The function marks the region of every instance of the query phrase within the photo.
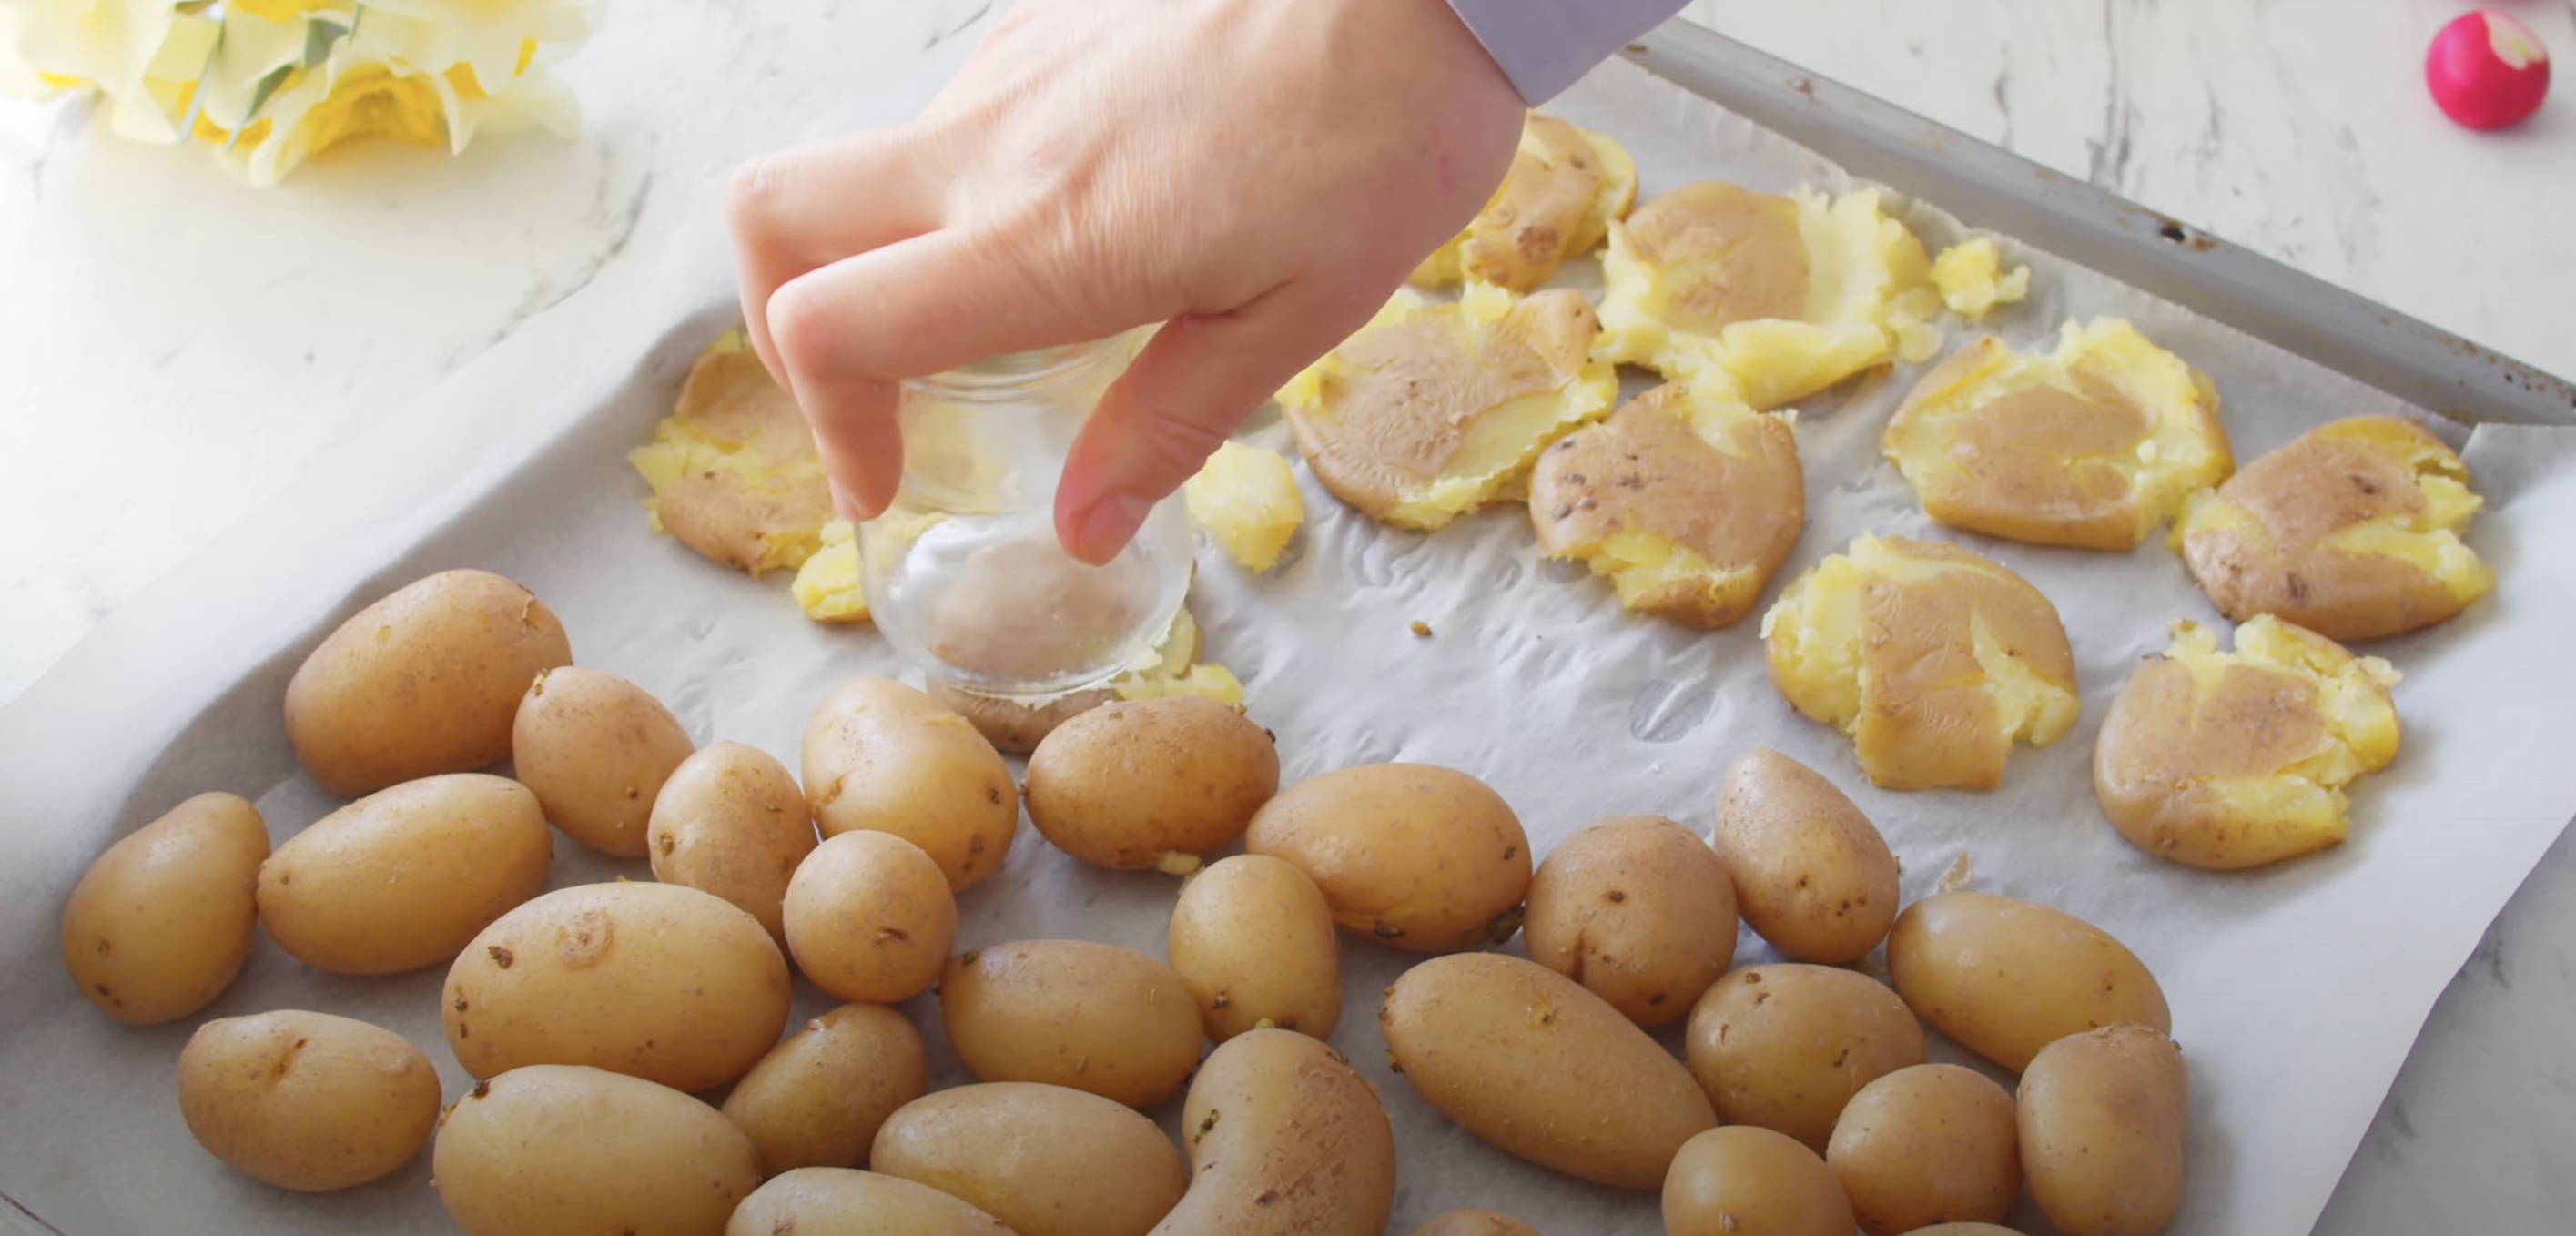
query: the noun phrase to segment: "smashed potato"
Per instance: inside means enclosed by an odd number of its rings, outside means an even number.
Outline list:
[[[1226,666],[1200,663],[1205,650],[1204,633],[1186,606],[1177,613],[1162,639],[1140,663],[1102,686],[1047,700],[1022,702],[969,692],[936,677],[927,682],[930,696],[970,721],[1000,752],[1027,755],[1054,729],[1076,716],[1115,700],[1139,700],[1189,694],[1240,707],[1245,697],[1241,683]]]
[[[1674,380],[1702,381],[1723,374],[1756,409],[1775,409],[1896,357],[1918,362],[1938,351],[1939,335],[1931,324],[1940,307],[1922,245],[1904,225],[1882,213],[1877,191],[1862,189],[1831,201],[1814,191],[1779,197],[1712,180],[1688,185],[1658,196],[1609,229],[1599,356],[1609,361],[1642,365]]]
[[[1853,737],[1863,772],[1879,787],[1892,790],[1995,789],[2015,741],[2046,747],[2065,734],[2081,711],[2074,662],[2060,618],[2048,599],[2008,568],[1952,544],[1864,535],[1793,582],[1763,620],[1770,674],[1779,691],[1800,711]]]
[[[853,522],[835,517],[820,528],[818,549],[800,565],[790,590],[806,616],[820,623],[853,623],[869,621],[871,615],[864,592]]]
[[[1997,306],[2024,301],[2031,287],[2031,268],[2025,264],[2005,273],[1999,247],[1991,237],[1977,237],[1943,250],[1931,266],[1930,277],[1948,310],[1972,322],[1981,321]]]
[[[1415,284],[1431,288],[1467,280],[1526,292],[1541,286],[1565,260],[1586,255],[1602,242],[1610,222],[1624,216],[1634,201],[1639,177],[1632,157],[1614,138],[1535,111],[1528,115],[1513,164],[1495,194],[1464,231],[1423,261],[1410,277]]]
[[[1608,418],[1574,431],[1543,452],[1530,484],[1530,511],[1540,548],[1547,556],[1580,560],[1612,581],[1624,607],[1691,627],[1709,629],[1731,624],[1746,615],[1804,529],[1805,487],[1793,432],[1786,421],[1729,399],[1701,395],[1681,383],[1666,383],[1627,402]]]
[[[1590,355],[1600,322],[1581,292],[1552,290],[1523,298],[1497,287],[1472,284],[1456,304],[1432,304],[1402,289],[1365,328],[1287,383],[1278,396],[1309,465],[1329,492],[1367,515],[1397,526],[1429,531],[1500,498],[1551,440],[1610,409],[1618,395],[1614,366]]]
[[[2219,650],[2216,634],[2194,622],[2177,622],[2171,649],[2139,666],[2110,708],[2095,750],[2094,777],[2098,801],[2124,837],[2150,853],[2199,869],[2234,869],[2268,864],[2339,844],[2349,833],[2345,785],[2390,763],[2400,750],[2400,727],[2390,690],[2399,676],[2383,659],[2357,657],[2332,640],[2264,615],[2237,628],[2233,653]]]
[[[2225,480],[2234,459],[2220,418],[2217,392],[2206,376],[2150,342],[2125,320],[2065,324],[2056,351],[2043,357],[2017,354],[1991,336],[1978,339],[1924,376],[1890,420],[1881,446],[1935,519],[1946,524],[2023,542],[2115,551],[2133,550],[2159,525],[2179,516],[2190,495]]]
[[[2335,640],[2361,640],[2393,635],[2445,621],[2493,589],[2494,573],[2459,536],[2485,501],[2471,489],[2470,470],[2450,447],[2418,425],[2392,416],[2363,416],[2329,423],[2256,460],[2215,490],[2193,495],[2173,537],[2200,586],[2229,618],[2240,622],[2267,613]]]
[[[1256,574],[1269,571],[1305,518],[1304,504],[1289,461],[1276,452],[1228,440],[1183,487],[1184,502],[1191,519],[1202,528],[1239,564]]]
[[[652,442],[629,452],[629,460],[655,492],[649,506],[655,531],[667,531],[701,555],[757,577],[768,570],[800,568],[822,545],[822,528],[834,515],[826,477],[806,421],[791,396],[772,380],[741,330],[721,336],[694,363],[671,416],[657,424]]]

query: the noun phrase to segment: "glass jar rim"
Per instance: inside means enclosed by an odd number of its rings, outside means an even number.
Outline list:
[[[986,396],[1020,394],[1072,379],[1111,359],[1124,364],[1141,341],[1133,330],[1097,340],[998,354],[934,376],[906,379],[905,385],[931,391]]]

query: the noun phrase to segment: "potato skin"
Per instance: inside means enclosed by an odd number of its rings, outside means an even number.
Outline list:
[[[1527,960],[1494,953],[1465,953],[1415,964],[1387,991],[1380,1026],[1397,1067],[1432,1106],[1495,1147],[1553,1170],[1614,1187],[1649,1190],[1660,1186],[1677,1148],[1718,1121],[1708,1098],[1684,1067],[1605,1001],[1566,977]]]
[[[512,723],[521,697],[538,672],[572,664],[569,642],[558,618],[526,588],[500,575],[478,570],[453,570],[425,577],[367,606],[333,630],[299,667],[284,693],[284,720],[288,738],[307,774],[335,796],[356,797],[421,777],[482,769],[510,755]]]
[[[1840,968],[1796,963],[1742,967],[1714,984],[1693,1009],[1685,1042],[1687,1066],[1726,1123],[1772,1128],[1822,1154],[1848,1099],[1879,1078],[1925,1061],[1927,1046],[1921,1025],[1896,992],[1866,975]]]
[[[157,1025],[192,1014],[214,1001],[238,975],[257,932],[257,872],[271,850],[265,823],[252,803],[228,792],[193,796],[111,846],[90,864],[71,894],[62,919],[61,949],[66,971],[83,995],[108,1016],[129,1025]]]
[[[1111,1100],[1064,1086],[1006,1082],[957,1087],[916,1100],[891,1115],[873,1142],[872,1170],[938,1188],[990,1214],[1019,1236],[1144,1236],[1177,1204],[1188,1186],[1188,1174],[1179,1151],[1152,1121]]]
[[[1278,792],[1279,756],[1270,735],[1233,706],[1196,696],[1172,696],[1103,705],[1065,721],[1039,742],[1028,763],[1027,802],[1031,822],[1052,844],[1088,864],[1119,870],[1150,870],[1170,855],[1202,856],[1241,837],[1256,811]]]
[[[1666,1236],[1729,1236],[1740,1231],[1785,1236],[1848,1236],[1854,1229],[1854,1214],[1833,1174],[1811,1149],[1784,1134],[1753,1126],[1713,1128],[1690,1139],[1677,1151],[1662,1187],[1662,1215]]]
[[[803,1168],[785,1174],[763,1185],[740,1205],[724,1229],[724,1236],[901,1236],[1016,1236],[998,1220],[935,1188],[882,1174],[842,1168]]]
[[[1727,773],[1716,818],[1715,849],[1731,876],[1739,913],[1758,934],[1792,960],[1832,965],[1848,964],[1865,956],[1885,938],[1899,910],[1899,866],[1881,834],[1850,798],[1819,773],[1767,747],[1746,754]]]
[[[752,1139],[763,1178],[804,1167],[855,1167],[867,1163],[870,1146],[887,1116],[927,1092],[929,1080],[923,1036],[901,1012],[880,1006],[847,1003],[808,1022],[765,1054],[733,1088],[720,1110]]]
[[[297,1009],[208,1021],[194,1032],[178,1059],[178,1093],[181,1115],[199,1144],[225,1164],[271,1185],[303,1192],[330,1191],[378,1179],[407,1165],[427,1142],[439,1118],[441,1089],[435,1068],[424,1053],[396,1033],[353,1019]]]
[[[1701,994],[1728,969],[1737,944],[1736,898],[1726,870],[1709,846],[1681,825],[1659,816],[1609,818],[1584,828],[1559,843],[1537,870],[1529,891],[1524,929],[1531,959],[1578,982],[1641,1027],[1653,1028],[1686,1016]]]
[[[659,792],[672,773],[694,753],[695,745],[674,715],[643,688],[623,678],[595,669],[565,667],[540,672],[528,687],[516,713],[511,737],[515,776],[535,794],[548,819],[585,846],[619,857],[645,857],[649,851],[647,828]]]
[[[824,837],[865,829],[892,833],[918,845],[938,862],[953,891],[963,891],[999,870],[1016,834],[1020,807],[1017,788],[999,753],[968,721],[913,688],[886,679],[858,677],[842,685],[818,704],[808,721],[802,748],[802,777],[813,815]]]
[[[817,846],[817,834],[800,787],[784,765],[763,751],[738,743],[716,743],[689,756],[673,771],[654,800],[648,822],[649,858],[655,879],[715,894],[749,913],[785,948],[783,901],[796,867]]]
[[[476,1086],[441,1120],[433,1153],[433,1182],[450,1215],[469,1236],[628,1236],[718,1236],[737,1206],[759,1184],[751,1140],[711,1107],[684,1093],[638,1078],[582,1066],[542,1064],[506,1071]]]
[[[456,958],[443,989],[442,1013],[450,1048],[467,1071],[480,1079],[536,1064],[586,1065],[640,1077],[683,1091],[704,1091],[740,1078],[777,1042],[788,1015],[791,988],[785,960],[754,918],[713,895],[671,884],[617,883],[565,888],[536,898],[494,922]]]
[[[483,773],[439,775],[394,786],[342,807],[293,836],[262,864],[256,896],[261,920],[281,948],[302,962],[335,973],[370,975],[401,973],[450,962],[481,930],[543,890],[552,855],[553,839],[533,794],[514,781]]]
[[[1340,926],[1382,944],[1412,952],[1443,953],[1501,943],[1517,932],[1534,865],[1525,834],[1510,806],[1479,779],[1439,766],[1391,763],[1360,766],[1324,773],[1289,787],[1256,812],[1246,837],[1248,851],[1292,862],[1315,881]]]
[[[2013,1097],[1985,1075],[1957,1065],[1923,1063],[1882,1076],[1853,1096],[1835,1127],[1827,1158],[1863,1229],[1872,1236],[1895,1236],[1946,1221],[1997,1221],[2007,1216],[2020,1192],[2021,1174]]]
[[[1152,1107],[1179,1093],[1199,1061],[1202,1033],[1198,1007],[1180,974],[1140,953],[1086,940],[1030,940],[964,953],[951,960],[940,979],[939,993],[947,1033],[958,1056],[981,1080],[1039,1082],[1086,1091],[1134,1107]]]
[[[1887,959],[1892,984],[1913,1011],[1970,1050],[2009,1069],[2022,1070],[2042,1048],[2061,1037],[2129,1020],[2170,1032],[2170,1009],[2157,981],[2137,957],[2107,932],[2050,907],[1989,894],[1955,890],[1918,900],[1901,913],[1888,941]]]
[[[1396,1148],[1390,1122],[1375,1090],[1340,1053],[1317,1039],[1289,1030],[1251,1030],[1215,1048],[1192,1083],[1184,1104],[1182,1126],[1191,1169],[1190,1190],[1149,1236],[1382,1236],[1392,1211],[1397,1177]]]
[[[888,833],[865,831],[836,835],[814,850],[798,867],[784,901],[785,933],[799,969],[820,988],[846,1001],[895,1004],[929,989],[938,979],[956,937],[958,914],[953,896],[935,860],[913,843]]]
[[[1284,860],[1251,854],[1230,856],[1190,877],[1181,889],[1168,930],[1167,956],[1196,999],[1208,1037],[1219,1044],[1266,1022],[1327,1040],[1338,1026],[1342,1003],[1337,933],[1324,897],[1304,873]]]
[[[1412,1231],[1411,1236],[1541,1236],[1539,1230],[1517,1217],[1496,1211],[1477,1209],[1467,1209],[1448,1212],[1434,1217]]]
[[[2069,1236],[2151,1236],[2169,1224],[2182,1202],[2190,1101],[2187,1070],[2179,1048],[2157,1028],[2123,1023],[2065,1037],[2043,1048],[2023,1073],[2017,1098],[2017,1120],[2022,1170],[2043,1213]]]

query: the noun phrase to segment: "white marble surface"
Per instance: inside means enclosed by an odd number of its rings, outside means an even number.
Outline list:
[[[411,398],[638,244],[714,226],[724,170],[748,155],[919,98],[955,64],[986,6],[981,0],[850,0],[757,6],[741,0],[613,0],[602,34],[565,68],[590,117],[581,141],[496,140],[453,162],[397,149],[329,158],[281,190],[255,194],[228,182],[204,155],[108,142],[78,109],[0,105],[0,423],[12,467],[0,492],[0,700],[15,695],[108,610],[285,485],[333,444],[403,414]],[[2576,376],[2576,96],[2571,82],[2521,131],[2481,137],[2452,128],[2422,95],[2417,66],[2430,31],[2467,6],[2435,0],[1699,0],[1691,14],[1785,57],[2163,210],[2542,368]],[[2318,1231],[2333,1236],[2576,1231],[2576,914],[2576,846],[2563,839],[2446,994]],[[2576,1],[2507,0],[2563,58],[2576,57]],[[2319,940],[2319,964],[2369,965]]]

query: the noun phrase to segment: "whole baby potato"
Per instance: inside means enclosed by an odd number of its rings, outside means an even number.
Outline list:
[[[426,1143],[439,1118],[441,1089],[436,1069],[424,1053],[397,1034],[364,1022],[316,1012],[285,1010],[207,1021],[190,1038],[178,1060],[180,1113],[199,1144],[224,1163],[268,1184],[305,1193],[335,1190],[378,1179],[407,1165]]]
[[[512,753],[515,776],[536,795],[548,819],[585,846],[622,858],[647,856],[649,818],[665,781],[694,752],[694,744],[675,716],[646,690],[623,678],[594,669],[567,667],[540,672],[529,686],[513,720]]]
[[[286,953],[317,969],[348,974],[394,974],[450,962],[481,930],[543,890],[552,854],[552,835],[534,796],[514,780],[468,772],[430,777],[384,789],[341,808],[297,833],[262,864],[256,894],[260,919]]]
[[[1542,1236],[1537,1229],[1519,1218],[1501,1212],[1478,1209],[1455,1210],[1436,1216],[1413,1230],[1412,1236]]]
[[[1255,814],[1246,837],[1249,852],[1280,858],[1297,866],[1316,883],[1340,926],[1400,950],[1438,954],[1502,943],[1518,930],[1534,863],[1521,824],[1507,803],[1484,783],[1462,772],[1436,766],[1392,763],[1359,766],[1310,777],[1276,796]]]
[[[1256,811],[1278,791],[1279,761],[1272,737],[1235,707],[1194,695],[1108,703],[1064,722],[1037,745],[1028,762],[1027,803],[1032,824],[1054,845],[1084,862],[1113,869],[1191,868],[1199,857],[1241,837]]]
[[[1777,751],[1759,748],[1740,759],[1728,772],[1717,815],[1715,849],[1730,873],[1739,911],[1757,933],[1792,960],[1838,965],[1860,960],[1885,938],[1899,910],[1899,866],[1883,837],[1856,805],[1827,779]]]
[[[270,850],[265,823],[253,804],[231,793],[204,793],[193,797],[114,844],[92,862],[71,894],[62,919],[62,955],[67,971],[84,996],[112,1018],[130,1025],[158,1025],[199,1011],[221,994],[242,968],[256,932],[258,871]]]
[[[2179,1048],[2160,1029],[2126,1022],[2061,1038],[2039,1051],[2023,1072],[2015,1104],[2022,1171],[2042,1212],[2068,1236],[2151,1236],[2169,1226],[2183,1199],[2189,1108],[2188,1073]]]
[[[496,921],[469,944],[449,971],[441,1002],[446,1035],[458,1062],[479,1079],[537,1063],[594,1066],[693,1092],[733,1082],[775,1045],[788,1016],[791,987],[785,960],[755,919],[711,894],[674,885],[621,882],[561,889],[534,899]]]
[[[1020,804],[1011,773],[991,744],[967,720],[913,688],[886,679],[860,678],[847,682],[822,701],[809,718],[802,749],[803,782],[813,815],[825,837],[861,830],[889,832],[917,844],[937,861],[953,891],[964,891],[999,869],[1017,831]]]
[[[1920,1229],[1908,1236],[2024,1236],[2017,1230],[1994,1224],[1971,1222],[1938,1224]]]
[[[1886,957],[1893,986],[1915,1013],[1972,1051],[2010,1069],[2020,1070],[2047,1044],[2068,1035],[2128,1020],[2170,1031],[2169,1004],[2153,976],[2132,952],[2100,928],[2050,907],[1989,894],[1957,890],[1926,897],[1905,908],[1890,935]]]
[[[1139,1108],[1155,1106],[1180,1092],[1198,1062],[1202,1036],[1199,1008],[1182,976],[1143,954],[1108,945],[1078,940],[1031,940],[967,952],[953,959],[940,978],[939,990],[945,1027],[958,1057],[982,1080],[1041,1082],[1081,1090]]]
[[[1219,1043],[1264,1024],[1328,1039],[1338,1024],[1342,1002],[1337,935],[1328,905],[1311,880],[1295,866],[1275,858],[1245,853],[1227,858],[1198,872],[1183,885],[1169,925],[1167,954],[1197,1002],[1208,1037]]]
[[[892,1114],[874,1139],[871,1170],[938,1188],[990,1214],[1019,1236],[1144,1236],[1172,1210],[1186,1190],[1189,1175],[1178,1150],[1154,1122],[1118,1103],[1083,1091],[1035,1083],[1002,1082],[957,1087],[918,1099]]]
[[[755,748],[726,741],[693,753],[673,771],[654,800],[648,823],[649,859],[656,879],[709,892],[754,915],[784,948],[783,905],[791,878],[800,863],[817,847],[817,836],[808,805],[794,777],[778,760]]]
[[[1215,1048],[1190,1086],[1181,1117],[1192,1175],[1188,1191],[1150,1236],[1383,1236],[1393,1205],[1398,1171],[1392,1126],[1374,1089],[1341,1054],[1319,1040],[1294,1032],[1272,1029],[1247,1032]]]
[[[1992,1222],[2007,1217],[2020,1191],[2021,1175],[2013,1096],[1983,1074],[1952,1064],[1922,1064],[1895,1071],[1870,1083],[1851,1099],[1835,1127],[1826,1158],[1849,1199],[1862,1229],[1872,1236],[1895,1236],[1946,1221]]]
[[[1663,817],[1617,817],[1592,824],[1560,842],[1538,869],[1529,889],[1525,929],[1530,958],[1582,984],[1641,1027],[1653,1028],[1683,1017],[1732,961],[1737,939],[1736,899],[1726,869],[1708,845],[1680,825]]]
[[[1879,1078],[1925,1061],[1927,1047],[1921,1024],[1896,993],[1883,984],[1852,970],[1805,964],[1753,965],[1734,971],[1712,986],[1692,1011],[1684,1047],[1688,1066],[1726,1123],[1772,1128],[1822,1154],[1848,1099]]]
[[[1828,1166],[1803,1143],[1775,1131],[1752,1126],[1713,1128],[1690,1139],[1674,1157],[1662,1191],[1662,1216],[1666,1236],[1733,1236],[1738,1233],[1772,1236],[1850,1236],[1855,1222],[1852,1208]]]
[[[433,1153],[433,1183],[450,1216],[470,1236],[715,1236],[759,1182],[751,1141],[713,1108],[687,1094],[642,1079],[582,1066],[543,1064],[509,1070],[477,1085],[441,1120]]]
[[[1658,1188],[1679,1146],[1718,1121],[1707,1097],[1682,1064],[1601,998],[1544,966],[1503,954],[1466,952],[1414,965],[1389,988],[1380,1014],[1381,1028],[1396,1067],[1433,1107],[1495,1147],[1548,1168],[1603,1184],[1632,1189]]]
[[[767,1182],[740,1204],[723,1230],[725,1236],[1014,1236],[1001,1222],[937,1188],[877,1173],[843,1168],[797,1168]]]
[[[312,779],[334,795],[356,796],[431,775],[479,770],[511,755],[513,719],[524,691],[539,672],[572,664],[569,642],[557,617],[527,589],[502,576],[479,570],[452,570],[423,578],[377,601],[342,623],[303,662],[287,686],[284,703],[285,730],[299,760]]]
[[[844,1000],[892,1004],[927,991],[938,979],[956,938],[958,915],[952,892],[937,863],[923,849],[894,834],[863,831],[838,834],[821,844],[797,867],[784,902],[785,935],[798,967],[820,988]]]
[[[812,1020],[771,1049],[734,1087],[722,1106],[723,1113],[752,1138],[764,1178],[802,1167],[851,1167],[865,1164],[878,1129],[891,1113],[927,1093],[929,1079],[923,1038],[913,1024],[895,1009],[847,1003]]]

